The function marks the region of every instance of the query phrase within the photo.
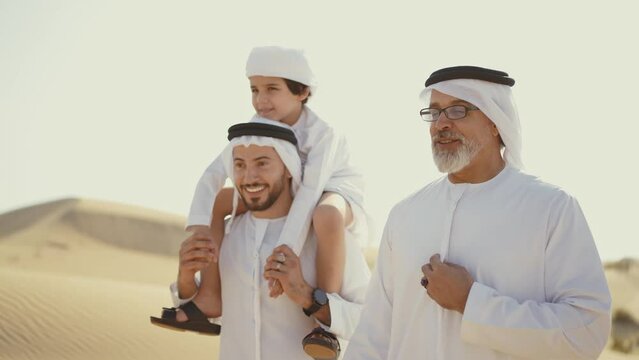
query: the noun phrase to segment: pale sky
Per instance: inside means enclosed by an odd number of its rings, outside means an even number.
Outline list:
[[[602,258],[607,261],[627,256],[639,257],[639,236],[635,225],[639,195],[635,137],[639,129],[636,100],[639,71],[637,5],[632,1],[601,1],[589,6],[580,1],[438,1],[393,1],[379,6],[370,1],[234,1],[76,0],[0,0],[0,212],[65,197],[83,197],[128,203],[186,216],[196,182],[204,169],[226,144],[226,128],[235,123],[247,121],[253,112],[243,66],[252,47],[272,44],[305,49],[320,86],[308,105],[326,121],[347,135],[354,163],[366,178],[366,205],[379,235],[391,206],[441,175],[432,163],[428,126],[419,117],[419,94],[428,75],[438,68],[456,65],[478,65],[507,71],[517,82],[513,89],[522,121],[525,170],[567,190],[578,199],[586,215]]]

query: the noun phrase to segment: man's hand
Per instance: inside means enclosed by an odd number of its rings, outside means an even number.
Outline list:
[[[186,230],[190,232],[194,235],[201,235],[206,238],[212,240],[212,261],[217,263],[219,259],[220,250],[222,241],[224,237],[224,228],[220,227],[216,230],[204,225],[192,225]]]
[[[430,258],[430,262],[423,265],[421,269],[424,275],[422,279],[422,283],[430,297],[441,306],[446,309],[458,311],[463,314],[470,290],[474,282],[473,278],[465,268],[455,264],[441,262],[439,254],[435,254]]]
[[[304,308],[310,307],[312,303],[311,293],[313,289],[303,278],[299,257],[286,245],[281,245],[274,249],[272,255],[268,257],[265,265],[264,278],[270,282],[272,281],[279,282],[284,293],[294,302]],[[271,295],[274,293],[271,290]]]
[[[196,227],[193,231],[192,235],[182,242],[179,253],[179,277],[188,278],[192,279],[196,272],[202,270],[208,266],[213,259],[216,249],[212,235],[208,227]],[[207,228],[205,230],[201,228]]]

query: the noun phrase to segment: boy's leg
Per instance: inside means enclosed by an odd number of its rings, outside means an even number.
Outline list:
[[[313,214],[313,226],[317,241],[316,264],[316,274],[317,286],[328,293],[338,293],[341,289],[345,263],[345,229],[353,220],[352,210],[348,202],[338,193],[326,192],[322,196]],[[320,328],[316,328],[302,340],[304,351],[315,359],[335,359],[339,356],[340,350],[339,342],[336,337]]]
[[[350,205],[341,195],[331,192],[326,192],[322,196],[313,214],[313,226],[317,239],[316,270],[316,278],[318,287],[329,293],[340,291],[344,272],[345,262],[345,227],[349,225],[353,219],[352,211]]]

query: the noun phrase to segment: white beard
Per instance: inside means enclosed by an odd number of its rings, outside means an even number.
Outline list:
[[[450,131],[442,131],[433,137],[432,146],[433,159],[439,171],[445,173],[455,173],[461,170],[467,166],[477,154],[480,151],[481,147],[477,142],[467,139],[459,134],[455,134]],[[461,146],[455,151],[446,151],[438,150],[436,146],[436,141],[442,139],[453,139],[461,141]]]

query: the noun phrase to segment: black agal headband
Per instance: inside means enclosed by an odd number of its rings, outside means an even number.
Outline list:
[[[425,87],[444,81],[456,79],[476,79],[509,86],[511,87],[515,84],[515,80],[509,77],[506,72],[479,67],[473,66],[456,66],[441,69],[433,72],[425,82]]]
[[[297,139],[293,131],[280,126],[262,123],[252,122],[242,123],[231,126],[228,130],[228,139],[229,141],[235,138],[243,136],[259,136],[275,138],[287,141],[297,146]]]

